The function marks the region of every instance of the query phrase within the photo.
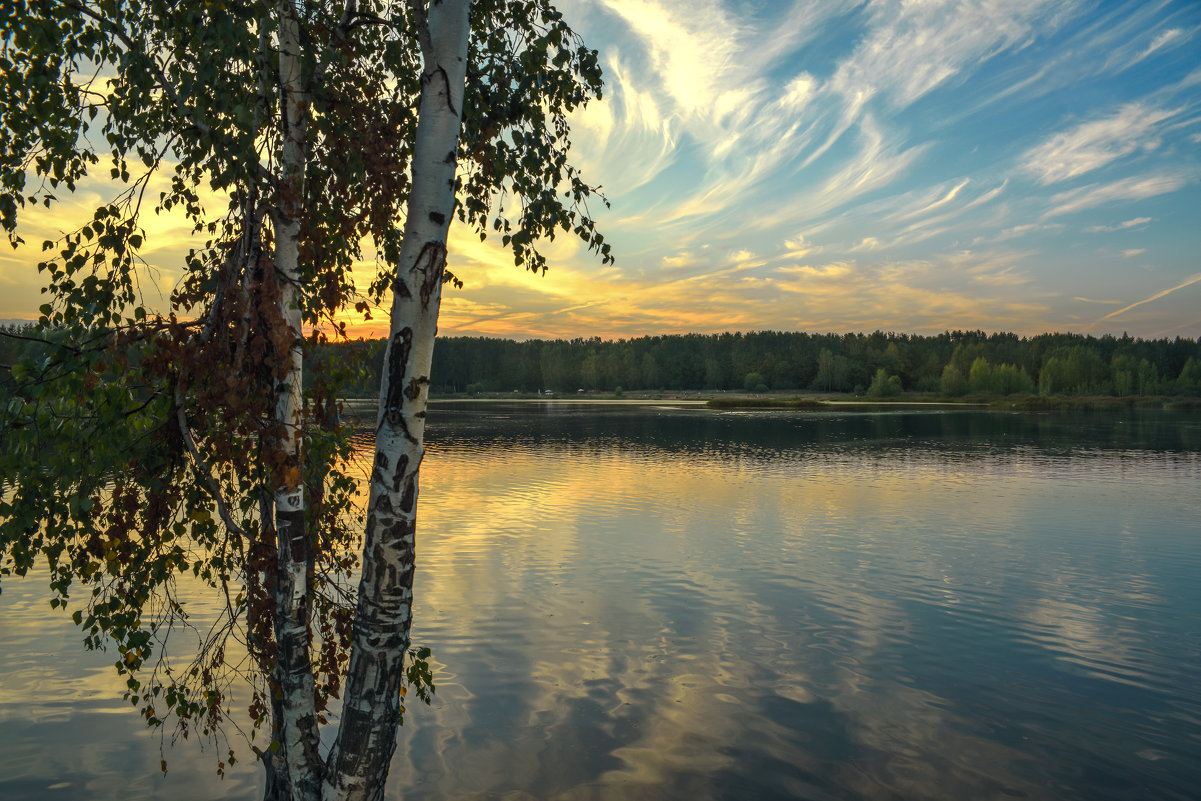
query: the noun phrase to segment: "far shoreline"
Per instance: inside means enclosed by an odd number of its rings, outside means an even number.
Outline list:
[[[1164,396],[1118,396],[1022,395],[1000,396],[973,395],[957,398],[950,398],[918,393],[909,393],[888,397],[832,393],[804,394],[781,392],[761,394],[714,391],[658,392],[641,391],[618,394],[589,391],[581,393],[510,393],[493,392],[430,396],[430,402],[440,404],[475,403],[481,402],[565,404],[569,403],[637,405],[651,403],[704,407],[720,411],[755,410],[797,411],[880,410],[986,410],[1015,412],[1082,411],[1124,411],[1129,410],[1201,412],[1201,398]],[[343,398],[342,403],[358,406],[378,403],[378,398]]]

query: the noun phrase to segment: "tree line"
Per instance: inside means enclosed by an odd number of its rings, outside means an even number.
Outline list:
[[[553,391],[557,393],[636,391],[811,391],[879,395],[919,392],[944,396],[1032,394],[1055,395],[1201,395],[1201,343],[1191,338],[1155,339],[1058,333],[1024,337],[1015,334],[956,331],[929,336],[882,332],[845,334],[763,331],[746,333],[666,335],[608,341],[596,338],[521,341],[480,337],[439,337],[434,352],[431,389],[438,394]],[[340,369],[348,373],[344,391],[349,396],[372,397],[378,384],[378,369],[383,357],[384,340],[361,340],[327,344],[316,348],[311,362],[319,369]]]
[[[811,391],[883,396],[916,391],[944,396],[1028,394],[1138,396],[1201,395],[1201,341],[1184,338],[1146,340],[1138,338],[1055,333],[1023,338],[1015,334],[956,331],[927,336],[883,332],[836,334],[761,331],[746,333],[668,335],[606,341],[599,338],[520,341],[481,337],[439,337],[433,358],[432,391],[441,395],[508,392],[647,391]],[[386,339],[323,342],[312,347],[306,384],[317,376],[349,397],[375,397]],[[0,329],[0,391],[22,359],[50,358],[54,349],[30,328],[12,325]]]

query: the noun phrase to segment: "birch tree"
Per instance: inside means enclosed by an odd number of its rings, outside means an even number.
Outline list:
[[[223,742],[219,770],[238,757],[227,726],[235,704],[245,706],[251,748],[266,769],[268,799],[365,799],[381,797],[407,685],[428,698],[429,666],[410,643],[418,487],[433,347],[443,286],[461,282],[448,269],[447,232],[454,219],[509,248],[518,267],[545,272],[537,241],[566,232],[611,259],[586,205],[600,196],[569,163],[568,114],[600,93],[598,61],[545,0],[347,0],[337,7],[286,0],[268,2],[135,0],[19,0],[0,11],[0,222],[14,247],[41,248],[44,286],[33,357],[8,367],[14,392],[0,414],[0,577],[47,571],[51,606],[69,610],[89,647],[113,651],[130,700],[150,725]],[[378,302],[391,307],[367,506],[356,506],[349,431],[338,423],[335,374],[304,375],[309,345],[344,330],[347,314],[369,314]],[[146,215],[175,212],[192,222],[195,241],[165,299],[153,298]],[[112,197],[58,237],[26,243],[22,223],[35,205],[54,210],[62,195],[114,186]],[[181,654],[173,634],[189,624],[179,582],[207,585],[225,609]],[[338,727],[328,753],[319,743],[325,725]]]

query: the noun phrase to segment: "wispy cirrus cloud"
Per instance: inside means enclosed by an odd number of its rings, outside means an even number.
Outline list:
[[[680,6],[646,0],[612,0],[604,5],[611,12],[621,17],[639,39],[662,86],[671,97],[678,112],[688,116],[711,116],[719,106],[733,106],[733,98],[723,101],[728,95],[742,96],[746,89],[725,79],[729,71],[738,68],[739,43],[746,36],[746,24],[737,16],[727,13],[721,3],[707,0]]]
[[[990,236],[981,236],[973,240],[973,244],[989,243],[994,244],[1042,232],[1062,230],[1067,226],[1061,223],[1026,223],[1006,228],[997,234]]]
[[[1197,32],[1197,28],[1172,27],[1159,30],[1143,47],[1141,42],[1131,41],[1112,55],[1109,63],[1116,66],[1119,71],[1129,69],[1148,59],[1181,46],[1190,40]]]
[[[1101,322],[1115,318],[1138,307],[1161,299],[1171,294],[1200,282],[1201,282],[1201,272],[1189,277],[1188,279],[1170,288],[1163,290],[1143,299],[1130,304],[1120,309],[1110,313],[1099,319],[1094,325]]]
[[[964,178],[949,189],[944,192],[941,187],[936,189],[936,195],[927,202],[912,210],[900,212],[893,218],[898,221],[902,221],[925,215],[942,208],[951,203],[970,182],[970,178]]]
[[[1136,217],[1114,225],[1096,225],[1087,227],[1085,230],[1090,233],[1107,232],[1113,232],[1125,230],[1138,227],[1143,227],[1151,222],[1153,218],[1147,217]]]
[[[691,187],[659,204],[661,219],[698,231],[709,221],[733,211],[759,230],[782,222],[778,202],[764,215],[756,207],[762,198],[779,191],[780,177],[790,172],[798,177],[789,210],[811,221],[899,181],[929,148],[885,118],[942,87],[960,84],[997,55],[1026,46],[1029,40],[1057,27],[1066,12],[1064,3],[1040,0],[1017,6],[971,1],[912,4],[878,0],[861,6],[808,1],[752,8],[708,1],[685,5],[648,0],[615,0],[594,6],[633,34],[624,50],[636,50],[652,71],[624,65],[639,60],[626,56],[618,83],[619,95],[628,88],[652,95],[662,115],[675,129],[683,147],[694,141],[700,148],[688,150],[698,169],[691,170]],[[808,67],[807,54],[832,19],[853,19],[867,32],[825,70]],[[950,205],[957,191],[940,200]]]
[[[833,80],[833,85],[847,96],[870,95],[883,91],[893,106],[906,107],[943,84],[959,79],[999,53],[1023,45],[1036,33],[1054,29],[1063,15],[1075,3],[1035,0],[1019,4],[983,2],[968,0],[945,0],[931,3],[872,3],[870,32],[860,43],[853,56],[840,66]]]
[[[1189,171],[1162,171],[1157,173],[1129,177],[1105,184],[1095,183],[1054,195],[1049,199],[1052,206],[1043,216],[1047,218],[1077,212],[1112,202],[1138,200],[1174,192],[1193,182],[1196,175]]]
[[[1140,61],[1165,48],[1176,46],[1183,43],[1187,37],[1185,31],[1179,28],[1170,28],[1158,34],[1147,47],[1138,57],[1135,62]]]
[[[1023,169],[1044,185],[1061,182],[1101,168],[1123,157],[1141,150],[1153,149],[1156,144],[1154,133],[1159,124],[1179,114],[1179,109],[1157,109],[1138,102],[1124,105],[1115,112],[1102,118],[1082,123],[1069,130],[1056,134],[1048,140],[1026,152],[1021,159]]]

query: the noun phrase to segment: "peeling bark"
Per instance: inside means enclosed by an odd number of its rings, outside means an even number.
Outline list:
[[[419,468],[425,451],[423,441],[429,379],[446,258],[447,231],[455,209],[454,182],[466,69],[470,0],[444,0],[430,4],[427,20],[423,1],[412,0],[411,6],[422,43],[424,66],[406,222],[393,292],[389,339],[385,355],[377,427],[377,442],[368,503],[362,578],[359,587],[353,640],[339,731],[326,763],[323,799],[381,799],[388,766],[395,747],[406,652],[409,646]]]

